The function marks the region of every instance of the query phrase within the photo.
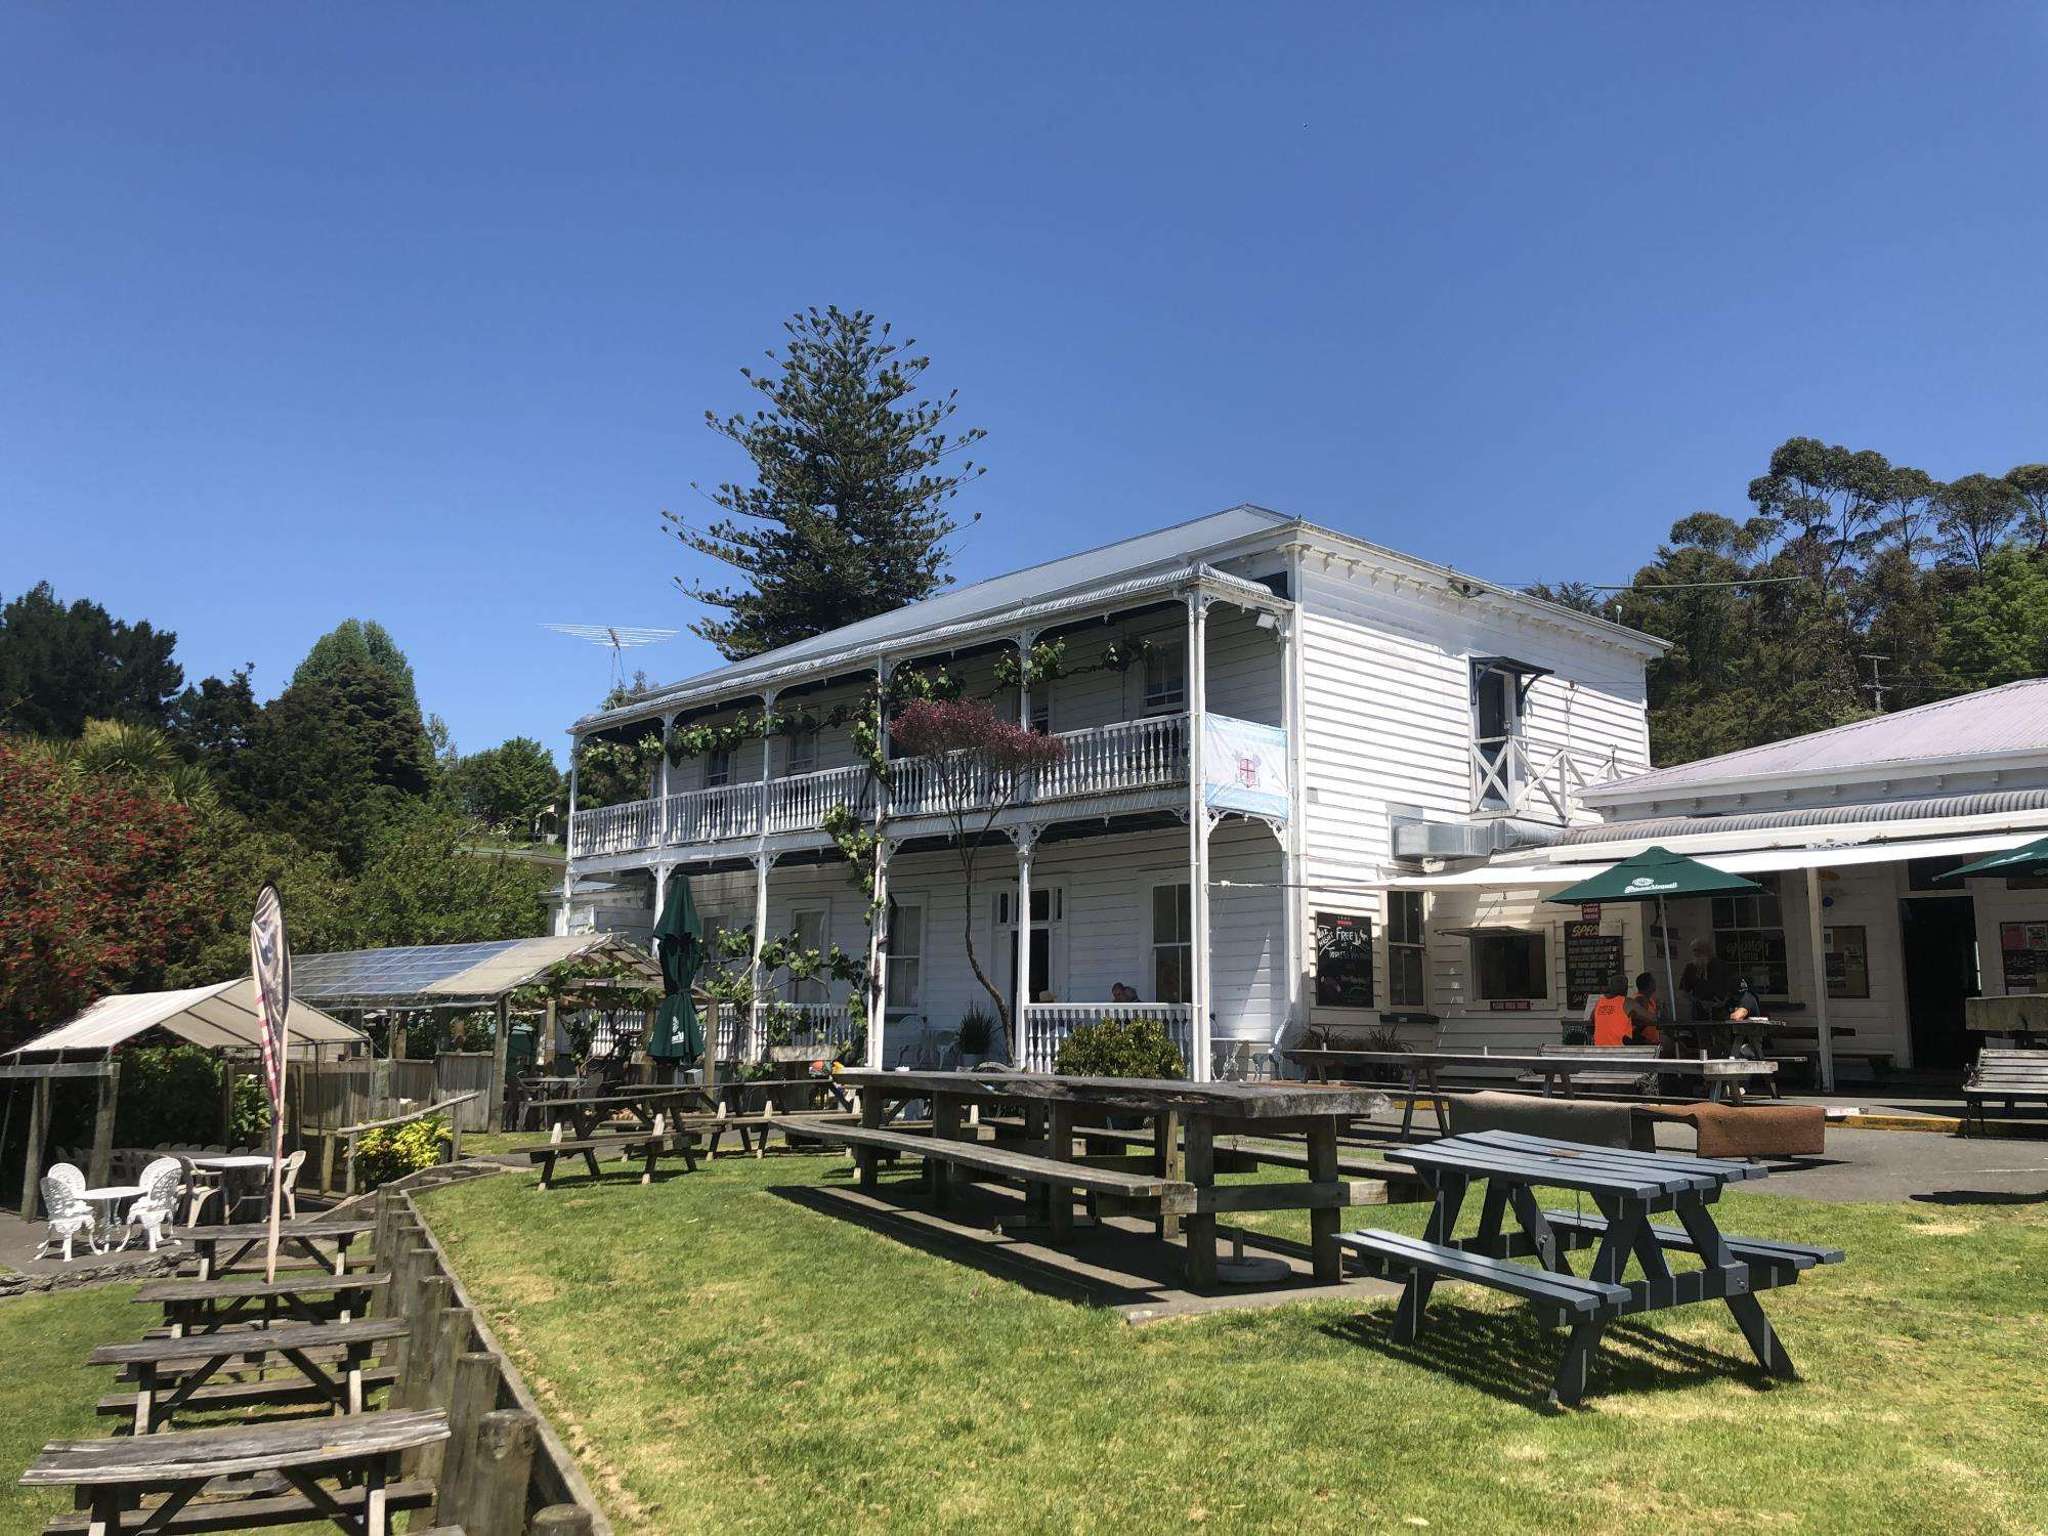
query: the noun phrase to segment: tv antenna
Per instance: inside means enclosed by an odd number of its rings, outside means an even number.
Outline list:
[[[610,653],[612,686],[616,689],[623,684],[623,654],[625,650],[663,642],[676,636],[680,630],[664,628],[557,623],[547,623],[542,626],[551,631],[571,636],[608,649]]]

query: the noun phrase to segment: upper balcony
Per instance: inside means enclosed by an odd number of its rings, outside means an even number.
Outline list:
[[[874,792],[864,766],[849,767],[681,793],[577,812],[572,821],[569,850],[573,858],[609,857],[671,847],[712,845],[742,839],[821,834],[827,812],[843,803],[872,814]],[[1063,759],[1015,786],[1010,802],[1017,807],[1052,806],[1105,797],[1129,796],[1187,785],[1189,717],[1177,714],[1126,721],[1058,734],[1067,749]],[[884,786],[883,815],[893,820],[942,817],[947,811],[932,761],[921,757],[892,761]],[[972,809],[986,809],[1012,787],[993,779],[975,789]]]
[[[1508,817],[1565,826],[1598,819],[1582,802],[1581,791],[1624,775],[1613,751],[1602,754],[1562,745],[1531,741],[1526,735],[1519,732],[1475,739],[1470,748],[1474,815]]]

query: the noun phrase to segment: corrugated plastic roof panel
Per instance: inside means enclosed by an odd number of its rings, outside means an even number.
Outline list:
[[[434,985],[532,941],[516,939],[429,946],[410,946],[292,957],[293,994],[317,1001],[328,999],[402,998],[424,994]]]
[[[1698,785],[1781,776],[1855,771],[1891,765],[1962,763],[1971,758],[2035,752],[2048,759],[2048,679],[2029,679],[1813,733],[1642,774],[1597,787],[1587,797],[1596,801],[1649,799]]]

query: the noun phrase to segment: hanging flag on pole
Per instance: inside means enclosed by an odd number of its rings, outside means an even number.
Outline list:
[[[280,1221],[287,1035],[286,1024],[290,1003],[290,958],[279,894],[273,884],[266,883],[259,894],[250,928],[252,972],[261,1015],[261,1068],[265,1089],[272,1108],[272,1161],[266,1279],[275,1280]]]

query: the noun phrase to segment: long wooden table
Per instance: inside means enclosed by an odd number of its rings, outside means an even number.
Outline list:
[[[1713,1101],[1739,1101],[1750,1083],[1774,1084],[1778,1063],[1744,1058],[1617,1056],[1589,1048],[1584,1055],[1493,1052],[1400,1051],[1294,1048],[1283,1053],[1320,1081],[1333,1081],[1341,1073],[1364,1071],[1395,1072],[1404,1077],[1410,1100],[1401,1125],[1404,1136],[1412,1124],[1414,1098],[1419,1094],[1432,1100],[1442,1132],[1448,1130],[1440,1077],[1462,1071],[1495,1069],[1544,1078],[1546,1095],[1561,1083],[1568,1097],[1572,1094],[1574,1077],[1627,1071],[1634,1074],[1704,1078]]]
[[[1115,1113],[1145,1118],[1154,1128],[1151,1167],[1168,1186],[1191,1185],[1190,1210],[1179,1218],[1186,1237],[1188,1281],[1199,1288],[1215,1284],[1217,1215],[1228,1211],[1306,1209],[1310,1214],[1312,1261],[1317,1280],[1333,1283],[1341,1279],[1342,1254],[1336,1243],[1343,1208],[1370,1200],[1370,1193],[1340,1177],[1337,1135],[1350,1121],[1385,1109],[1385,1093],[1367,1086],[1093,1078],[1009,1072],[888,1071],[856,1068],[838,1073],[838,1081],[861,1092],[861,1128],[880,1131],[891,1104],[928,1097],[933,1105],[932,1140],[962,1143],[970,1107],[1024,1108],[1044,1140],[1031,1149],[1052,1162],[1083,1162],[1074,1151],[1077,1114]],[[1215,1138],[1220,1134],[1263,1135],[1304,1134],[1307,1145],[1306,1179],[1221,1187],[1215,1183]],[[1056,1237],[1071,1218],[1071,1203],[1055,1185],[1051,1207]],[[872,1184],[877,1149],[854,1144],[864,1183]]]
[[[348,1250],[355,1240],[374,1232],[375,1222],[353,1219],[318,1218],[280,1223],[278,1249],[335,1276],[347,1274]],[[194,1278],[211,1279],[238,1271],[247,1262],[262,1263],[270,1230],[266,1222],[188,1228],[182,1235],[189,1244],[198,1266]]]

